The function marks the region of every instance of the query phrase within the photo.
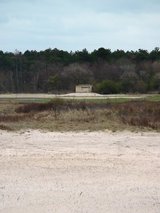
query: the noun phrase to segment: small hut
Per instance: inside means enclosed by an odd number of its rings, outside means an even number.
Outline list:
[[[92,91],[92,85],[86,84],[80,84],[82,85],[77,85],[75,89],[76,93],[91,93]]]

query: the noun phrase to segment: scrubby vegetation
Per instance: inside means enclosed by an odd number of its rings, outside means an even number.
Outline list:
[[[142,101],[112,102],[104,101],[106,102],[94,102],[66,100],[59,99],[55,99],[46,103],[15,104],[9,104],[6,110],[1,103],[0,118],[0,129],[5,129],[9,130],[13,129],[30,128],[35,128],[51,130],[51,131],[60,130],[64,131],[67,130],[73,131],[74,130],[102,130],[106,129],[115,130],[122,130],[127,129],[134,130],[143,129],[143,130],[147,129],[159,131],[160,129],[160,102]]]
[[[115,106],[114,104],[114,109],[117,111],[118,115],[123,123],[128,125],[140,127],[148,127],[154,129],[160,129],[160,103],[140,101],[133,101],[135,102],[130,102],[117,105]]]

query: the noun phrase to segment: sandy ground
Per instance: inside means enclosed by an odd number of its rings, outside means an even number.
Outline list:
[[[103,95],[96,93],[69,93],[67,94],[63,94],[59,95],[53,94],[0,94],[0,99],[28,99],[45,98],[60,98],[75,99],[73,98],[80,99],[86,99],[84,98],[91,99],[95,99],[93,98],[100,99],[104,99],[121,98],[127,98],[134,99],[141,98],[145,98],[149,96],[151,96],[146,94],[134,95],[127,95],[123,94],[113,95]]]
[[[10,132],[0,131],[0,213],[160,213],[160,133],[138,133],[122,132],[118,133],[104,132],[85,132],[75,133],[71,132],[65,133],[48,133],[30,130],[32,131]]]

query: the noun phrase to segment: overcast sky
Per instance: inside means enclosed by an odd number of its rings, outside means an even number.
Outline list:
[[[17,49],[22,52],[26,50],[44,50],[48,48],[56,48],[70,51],[81,50],[85,48],[91,51],[100,47],[108,48],[112,50],[118,49],[131,50],[146,49],[150,51],[156,47],[160,47],[160,0],[0,0],[0,49],[4,51],[11,51],[13,52]]]

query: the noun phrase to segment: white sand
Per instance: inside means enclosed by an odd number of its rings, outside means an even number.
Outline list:
[[[23,132],[12,132],[0,131],[0,213],[160,213],[160,133],[132,133],[128,132],[114,133],[107,132],[55,133],[43,133],[34,130]]]
[[[73,98],[80,99],[86,99],[84,98],[91,99],[104,99],[121,98],[127,98],[134,99],[141,98],[145,98],[151,95],[146,94],[132,95],[121,94],[113,95],[104,95],[96,93],[69,93],[67,94],[59,94],[61,95],[55,94],[0,94],[0,99],[28,99],[45,98],[60,98],[75,99]]]

